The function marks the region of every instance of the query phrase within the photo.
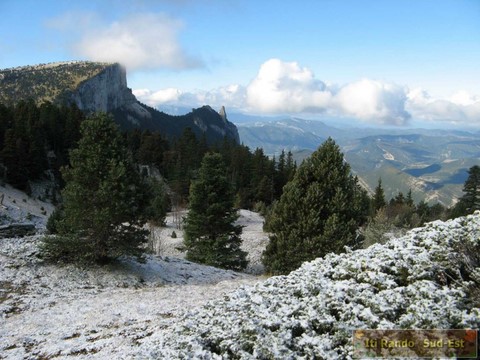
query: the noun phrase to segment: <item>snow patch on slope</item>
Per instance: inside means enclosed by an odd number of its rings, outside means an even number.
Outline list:
[[[55,208],[51,203],[30,197],[25,193],[7,184],[3,186],[0,185],[0,200],[2,200],[0,206],[0,225],[15,222],[33,222],[38,229],[44,229],[48,218]]]

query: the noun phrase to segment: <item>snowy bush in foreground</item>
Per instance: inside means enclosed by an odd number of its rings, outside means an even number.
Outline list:
[[[435,221],[422,228],[414,229],[401,238],[391,240],[384,245],[374,245],[367,249],[352,251],[339,255],[331,254],[307,263],[287,276],[274,277],[254,287],[241,288],[223,299],[211,302],[202,309],[186,314],[169,335],[150,352],[149,356],[160,358],[233,358],[287,359],[314,358],[352,358],[352,330],[359,328],[370,329],[398,329],[417,328],[421,329],[476,328],[480,327],[480,310],[477,296],[480,282],[479,264],[474,256],[480,249],[480,211],[474,215],[445,222]]]

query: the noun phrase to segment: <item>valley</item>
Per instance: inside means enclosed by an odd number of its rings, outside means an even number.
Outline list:
[[[407,193],[411,188],[413,197],[416,202],[424,200],[431,203],[438,202],[446,206],[452,206],[462,194],[463,185],[467,177],[467,171],[470,167],[479,163],[480,155],[480,133],[451,130],[411,129],[351,128],[337,128],[319,121],[290,118],[289,119],[257,122],[253,121],[237,123],[241,140],[246,145],[253,149],[261,146],[269,156],[278,156],[282,149],[291,150],[298,165],[329,137],[333,138],[340,146],[355,175],[359,176],[367,187],[368,192],[372,193],[381,177],[387,199],[392,198],[400,192]]]

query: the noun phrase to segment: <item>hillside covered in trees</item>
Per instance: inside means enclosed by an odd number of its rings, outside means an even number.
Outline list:
[[[0,70],[0,103],[9,104],[15,103],[24,100],[35,99],[38,104],[47,101],[55,103],[64,103],[68,96],[84,81],[97,75],[112,64],[104,63],[81,61],[73,61],[67,62],[44,64]]]
[[[186,203],[189,191],[190,181],[195,178],[203,157],[209,151],[219,152],[225,161],[229,182],[233,185],[236,207],[252,208],[257,204],[269,204],[279,197],[283,187],[293,176],[296,166],[290,153],[282,153],[278,159],[269,159],[260,148],[252,152],[248,147],[238,144],[234,139],[226,137],[215,143],[209,142],[205,136],[198,136],[187,126],[177,138],[168,137],[162,132],[137,129],[122,132],[124,141],[137,164],[156,167],[167,181],[179,203]],[[69,164],[69,153],[77,144],[80,138],[80,126],[87,116],[74,105],[60,107],[48,102],[38,105],[31,100],[19,102],[16,106],[0,105],[0,179],[20,189],[29,191],[30,182],[52,177],[57,185],[62,186],[60,168]],[[56,187],[48,195],[54,200]]]

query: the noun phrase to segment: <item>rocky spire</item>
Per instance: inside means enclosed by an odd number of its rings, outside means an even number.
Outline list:
[[[219,114],[225,123],[226,121],[227,123],[227,118],[226,111],[224,106],[222,106],[219,112]]]

